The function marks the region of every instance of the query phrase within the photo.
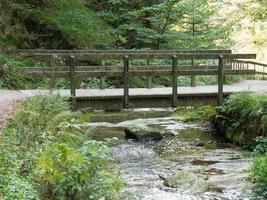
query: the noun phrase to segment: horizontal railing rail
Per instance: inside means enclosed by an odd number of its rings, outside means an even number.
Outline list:
[[[185,60],[192,59],[216,59],[221,55],[226,59],[232,60],[233,59],[254,59],[256,58],[256,54],[240,54],[218,53],[178,53],[176,52],[172,53],[166,52],[168,53],[159,52],[161,53],[147,52],[149,53],[144,52],[138,53],[140,52],[118,53],[108,53],[110,52],[104,53],[100,53],[102,52],[96,53],[97,52],[89,53],[85,52],[85,53],[61,53],[39,52],[31,52],[33,53],[28,56],[38,56],[47,57],[56,56],[64,58],[67,58],[74,55],[76,60],[97,59],[116,59],[114,60],[122,59],[126,55],[131,59],[171,59],[174,55],[179,59]]]
[[[35,49],[21,49],[17,50],[17,52],[22,55],[29,56],[38,54],[38,55],[42,53],[46,54],[48,53],[52,55],[53,54],[60,54],[62,53],[72,55],[70,54],[75,54],[80,53],[78,54],[85,53],[122,53],[126,54],[131,53],[232,53],[232,50],[219,50],[221,49],[213,50],[209,49],[203,50],[190,49],[184,50],[186,49],[174,50],[53,50]]]
[[[91,67],[76,66],[75,69],[75,76],[78,77],[119,77],[123,75],[123,67],[116,67],[116,68],[109,66],[100,67],[98,66]],[[35,76],[49,77],[53,76],[58,77],[65,77],[69,76],[69,67],[48,67],[36,68],[29,67],[25,68],[21,68],[20,71],[26,73],[31,74]],[[132,67],[132,65],[129,69],[129,74],[132,76],[151,76],[172,75],[172,66],[164,67],[155,66],[147,67],[142,66],[138,67]],[[215,67],[216,66],[201,67],[193,69],[192,68],[188,68],[177,66],[177,76],[205,75],[217,75],[218,71]],[[225,75],[242,75],[255,74],[255,70],[235,70],[226,68],[224,71]]]
[[[233,60],[232,61],[231,66],[232,64],[232,69],[240,69],[240,70],[244,69],[255,70],[255,74],[258,74],[267,75],[267,64],[262,63],[253,61],[239,60],[235,60],[237,59]]]

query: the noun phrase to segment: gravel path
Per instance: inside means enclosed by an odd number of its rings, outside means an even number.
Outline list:
[[[12,115],[20,106],[20,100],[27,98],[28,95],[25,94],[19,91],[9,90],[0,90],[0,129],[4,127],[5,126],[7,121]]]

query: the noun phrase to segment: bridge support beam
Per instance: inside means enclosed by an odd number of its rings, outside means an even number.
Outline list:
[[[224,73],[223,69],[224,71],[224,59],[222,55],[220,55],[219,58],[218,74],[218,93],[217,102],[217,106],[220,106],[223,100],[223,91]]]
[[[177,57],[178,56],[174,55],[172,57],[172,107],[175,108],[177,107],[177,88],[178,90],[177,83]]]
[[[123,100],[124,98],[123,108],[125,109],[129,108],[129,58],[126,54],[126,56],[124,56],[124,93]]]
[[[76,93],[75,78],[75,62],[74,60],[75,58],[72,54],[69,59],[70,69],[70,74],[69,72],[70,78],[69,76],[70,80],[70,87],[71,99],[72,107],[75,108],[77,107],[76,97]]]

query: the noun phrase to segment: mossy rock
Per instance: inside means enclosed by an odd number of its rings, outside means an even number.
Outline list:
[[[151,127],[146,126],[142,125],[130,125],[126,127],[124,131],[127,137],[133,139],[135,139],[139,141],[157,140],[161,140],[164,136],[174,135],[172,133],[167,131],[163,129]]]
[[[198,177],[191,172],[184,170],[180,170],[182,171],[178,171],[170,175],[165,179],[163,184],[168,187],[175,188],[179,188],[184,190],[188,190],[191,192],[201,193],[207,191],[209,187],[209,184],[203,179],[199,177]]]
[[[125,137],[124,128],[122,127],[111,127],[100,126],[96,127],[88,127],[86,131],[85,132],[88,137],[94,140],[104,140],[108,138],[115,138],[124,139]]]

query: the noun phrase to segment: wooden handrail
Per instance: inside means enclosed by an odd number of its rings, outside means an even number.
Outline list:
[[[22,71],[38,76],[65,77],[69,77],[70,81],[71,98],[73,106],[76,106],[76,93],[75,80],[79,77],[122,77],[124,85],[123,106],[125,108],[129,108],[129,76],[159,76],[166,75],[172,77],[172,97],[171,99],[173,108],[177,106],[177,77],[188,75],[192,76],[199,75],[214,75],[218,76],[218,105],[221,104],[223,97],[223,81],[224,75],[233,74],[255,74],[255,70],[242,68],[241,70],[239,64],[237,69],[231,68],[231,65],[226,64],[227,61],[234,62],[239,62],[235,59],[255,59],[257,54],[232,54],[230,50],[46,50],[39,49],[35,50],[18,50],[18,53],[24,56],[61,57],[69,60],[68,66],[57,66],[53,65],[52,69],[46,66],[37,68],[29,67],[21,68]],[[74,61],[83,60],[95,60],[97,59],[102,61],[104,60],[113,59],[123,61],[123,65],[118,67],[119,66],[76,66]],[[178,61],[183,60],[191,60],[193,59],[212,59],[218,61],[218,65],[178,65]],[[172,64],[170,65],[149,65],[149,59],[166,59],[171,60]],[[147,59],[147,65],[134,66],[130,66],[130,59]]]
[[[234,60],[231,61],[242,63],[246,63],[253,64],[261,66],[267,67],[267,64],[263,63],[261,63],[253,61],[239,60],[234,59]]]
[[[193,59],[217,59],[219,55],[223,55],[225,59],[254,59],[256,58],[256,54],[240,54],[218,53],[177,53],[165,52],[167,53],[162,52],[158,53],[150,52],[136,52],[112,53],[108,52],[92,53],[84,52],[86,53],[71,53],[73,54],[65,53],[59,53],[39,52],[32,52],[32,54],[27,56],[36,56],[49,57],[53,55],[64,58],[68,58],[71,55],[75,56],[76,60],[79,59],[85,60],[86,59],[112,59],[116,60],[121,59],[126,55],[131,59],[171,59],[174,54],[178,59],[190,60]]]
[[[232,51],[232,50],[211,49],[202,50],[190,49],[166,50],[126,50],[128,49],[122,50],[56,50],[38,49],[20,49],[16,52],[22,55],[35,55],[35,53],[47,53],[52,55],[53,54],[59,54],[64,53],[68,54],[87,53],[127,53],[125,54],[132,53],[230,53],[231,55]]]

